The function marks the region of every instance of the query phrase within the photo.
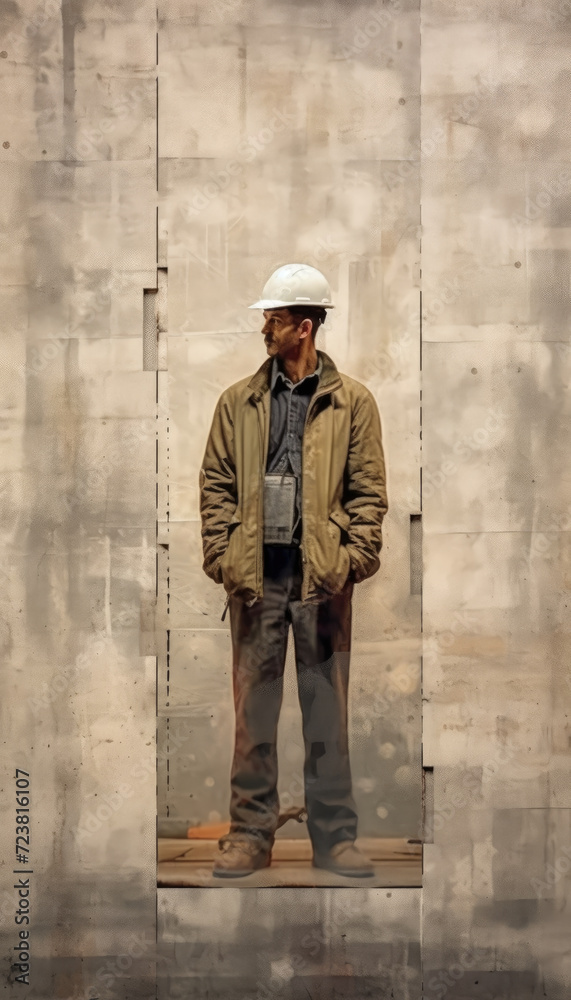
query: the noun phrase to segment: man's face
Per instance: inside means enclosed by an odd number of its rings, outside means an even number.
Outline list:
[[[284,357],[297,348],[301,340],[305,337],[311,336],[311,320],[304,320],[298,325],[298,317],[293,317],[287,308],[263,310],[264,323],[262,329],[269,357],[276,355]]]

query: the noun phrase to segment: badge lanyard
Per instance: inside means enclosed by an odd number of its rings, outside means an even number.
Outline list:
[[[296,477],[291,474],[266,473],[264,481],[264,544],[275,544],[292,545],[296,518],[295,502],[296,496]]]

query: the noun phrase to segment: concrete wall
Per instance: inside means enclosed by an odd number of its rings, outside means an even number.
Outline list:
[[[571,13],[564,4],[504,2],[492,6],[423,2],[421,61],[423,140],[443,126],[444,136],[422,161],[423,279],[423,478],[433,476],[433,489],[424,492],[424,666],[423,759],[434,771],[434,844],[425,848],[423,958],[426,995],[459,997],[563,997],[569,993],[569,856],[569,717],[569,537],[571,502],[566,456],[570,413],[568,386],[571,357],[569,348],[571,180],[569,118],[566,100]]]
[[[275,997],[308,997],[326,998],[383,997],[405,1000],[420,997],[420,889],[319,889],[287,888],[278,891],[228,888],[221,892],[214,890],[158,890],[158,926],[161,943],[161,963],[157,971],[158,995],[165,998],[207,998],[225,1000],[229,997],[269,1000]]]
[[[155,284],[155,11],[152,3],[112,5],[78,1],[63,4],[2,4],[0,58],[3,99],[0,174],[2,181],[0,288],[2,324],[2,748],[2,993],[7,996],[68,997],[102,996],[149,997],[154,988],[155,896],[155,660],[140,654],[140,603],[155,587],[155,373],[143,370],[142,335],[143,287]],[[16,861],[16,767],[30,774],[30,865]],[[30,987],[15,981],[19,930],[30,930],[32,965]],[[30,925],[17,924],[18,879],[29,880]],[[127,969],[132,979],[127,990],[117,982]]]
[[[568,336],[570,197],[567,57],[571,16],[564,1],[512,3],[353,5],[220,0],[212,5],[165,3],[159,8],[160,164],[156,174],[156,12],[153,4],[3,4],[0,67],[3,87],[1,295],[2,319],[3,738],[1,956],[5,995],[41,998],[231,997],[368,996],[419,998],[421,956],[425,997],[563,1000],[569,994],[569,633]],[[386,430],[393,501],[382,573],[357,593],[355,679],[363,687],[372,655],[386,673],[390,646],[413,658],[417,608],[409,594],[405,523],[417,509],[418,345],[406,336],[418,289],[418,209],[422,209],[423,351],[423,756],[429,800],[423,890],[160,891],[155,911],[155,662],[165,669],[169,615],[180,699],[171,713],[159,671],[159,754],[167,731],[184,749],[192,695],[203,718],[193,651],[206,665],[225,652],[228,631],[197,631],[205,610],[213,623],[223,602],[196,569],[196,464],[215,397],[227,383],[258,365],[259,333],[240,325],[244,307],[289,244],[330,273],[341,308],[320,341],[344,369],[378,393]],[[14,982],[18,899],[15,844],[15,767],[30,773],[32,987]],[[249,135],[258,136],[286,100],[289,119],[223,193],[200,208],[192,199]],[[367,40],[375,11],[391,14],[380,36]],[[158,351],[151,351],[149,309],[158,315]],[[197,444],[183,457],[190,416]],[[221,733],[229,715],[225,705],[212,728]],[[172,573],[171,602],[157,585]],[[168,267],[168,324],[162,271]]]

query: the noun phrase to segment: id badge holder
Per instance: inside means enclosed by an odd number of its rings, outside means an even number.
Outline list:
[[[264,544],[293,545],[293,532],[295,525],[296,476],[289,474],[278,474],[266,473],[264,481]]]

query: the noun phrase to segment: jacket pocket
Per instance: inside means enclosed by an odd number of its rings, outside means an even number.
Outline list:
[[[236,571],[233,572],[233,565],[236,561],[236,549],[242,521],[241,515],[235,512],[228,523],[228,542],[220,560],[220,569],[222,576],[222,581],[226,589],[235,586]]]
[[[337,508],[329,514],[329,520],[333,521],[340,529],[341,541],[344,545],[349,539],[349,535],[348,531],[350,523],[350,515],[342,508]]]
[[[346,532],[336,517],[330,514],[326,524],[327,534],[330,540],[328,564],[325,571],[322,586],[324,590],[330,594],[340,593],[347,581],[350,569],[350,559],[345,543],[347,536]]]
[[[221,557],[220,562],[221,566],[226,561],[231,549],[232,542],[236,533],[236,529],[241,523],[241,516],[235,512],[228,523],[227,528],[228,538],[226,547]]]

